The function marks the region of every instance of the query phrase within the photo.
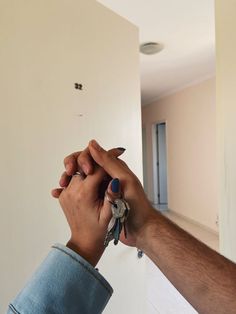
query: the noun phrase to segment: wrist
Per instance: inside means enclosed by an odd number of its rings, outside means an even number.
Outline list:
[[[80,246],[77,242],[72,239],[70,239],[66,245],[69,248],[78,254],[82,257],[89,263],[94,267],[96,266],[102,255],[104,251],[104,247],[98,248],[99,247],[93,248],[86,248],[82,246]]]
[[[163,217],[161,213],[159,213],[156,209],[152,208],[152,210],[146,219],[146,220],[142,227],[137,235],[136,242],[138,250],[139,249],[146,253],[146,251],[148,248],[148,246],[152,237],[157,234],[156,231],[156,230],[160,228]]]

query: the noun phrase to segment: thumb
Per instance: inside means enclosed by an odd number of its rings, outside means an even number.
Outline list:
[[[121,195],[120,182],[118,178],[114,178],[116,179],[111,180],[108,186],[106,193],[105,192],[104,202],[100,215],[101,221],[105,223],[107,225],[111,219],[112,217],[112,212],[111,207],[113,202],[118,198],[120,198]]]

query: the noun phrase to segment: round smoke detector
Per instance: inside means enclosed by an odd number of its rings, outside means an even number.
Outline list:
[[[154,42],[146,42],[148,43],[144,43],[140,45],[140,52],[144,54],[149,55],[155,54],[161,51],[162,49],[163,51],[164,46],[162,44]]]

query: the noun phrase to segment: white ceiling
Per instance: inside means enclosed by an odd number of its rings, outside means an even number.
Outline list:
[[[214,0],[112,0],[98,0],[101,3],[139,27],[140,33],[140,43],[151,41],[156,41],[162,43],[165,47],[163,51],[156,55],[148,56],[140,54],[141,70],[141,83],[142,105],[148,104],[158,99],[190,85],[211,77],[215,75],[215,29]]]

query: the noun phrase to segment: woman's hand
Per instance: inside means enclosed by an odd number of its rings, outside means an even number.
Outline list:
[[[69,247],[83,257],[94,266],[96,265],[103,253],[104,249],[104,242],[107,230],[107,227],[111,218],[111,211],[110,209],[111,205],[106,196],[102,198],[99,195],[99,189],[104,177],[104,173],[103,169],[99,167],[95,167],[92,175],[85,176],[77,174],[73,176],[69,184],[60,194],[59,201],[66,217],[71,230],[71,238],[67,245]],[[109,198],[116,199],[119,195],[119,180],[112,180],[107,189],[107,193],[109,194]]]
[[[82,256],[94,266],[96,265],[104,250],[104,242],[108,224],[111,217],[110,203],[104,197],[106,192],[111,200],[119,197],[119,180],[113,180],[111,183],[111,177],[105,173],[104,169],[98,166],[93,160],[87,147],[84,151],[72,153],[64,159],[64,163],[66,170],[62,175],[59,182],[60,188],[56,188],[52,190],[52,196],[58,198],[65,214],[71,230],[71,238],[67,245]],[[115,148],[108,151],[112,156],[117,157],[126,150],[122,148]],[[82,175],[75,175],[78,170]]]

